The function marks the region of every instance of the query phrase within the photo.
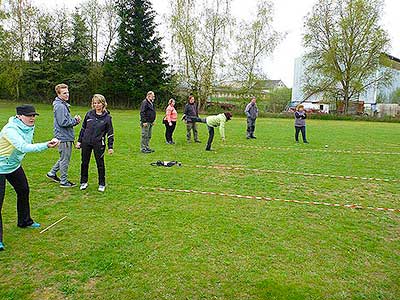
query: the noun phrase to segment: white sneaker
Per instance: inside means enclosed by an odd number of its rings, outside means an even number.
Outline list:
[[[88,187],[88,183],[81,183],[80,186],[80,190],[84,190]]]
[[[100,192],[104,192],[105,190],[105,186],[101,185],[99,185],[98,190]]]

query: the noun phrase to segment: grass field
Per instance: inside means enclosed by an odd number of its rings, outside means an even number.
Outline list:
[[[156,152],[148,155],[139,153],[140,133],[137,111],[116,111],[112,112],[116,136],[115,155],[106,157],[107,189],[103,195],[97,191],[97,174],[93,160],[90,168],[88,189],[82,192],[77,188],[64,190],[46,179],[45,174],[57,159],[58,153],[54,149],[26,156],[23,165],[30,181],[32,217],[44,228],[67,215],[65,220],[42,234],[37,230],[16,228],[16,204],[14,191],[8,184],[3,210],[5,252],[0,252],[0,299],[266,299],[400,299],[400,213],[258,200],[198,194],[144,190],[139,187],[158,187],[273,197],[288,199],[400,209],[400,166],[400,124],[309,120],[307,131],[310,145],[293,143],[293,121],[281,119],[258,119],[256,131],[257,140],[245,140],[245,119],[235,119],[227,123],[225,145],[221,142],[217,130],[213,153],[204,151],[207,132],[203,124],[199,125],[202,144],[186,144],[184,124],[179,123],[175,134],[176,146],[166,145],[160,111],[151,143]],[[35,142],[52,138],[52,113],[50,105],[36,105],[40,115],[37,119]],[[268,172],[264,170],[380,178],[388,181],[332,178]],[[72,181],[79,182],[80,152],[74,150],[69,175]],[[14,106],[0,101],[1,127],[14,112]],[[182,162],[182,167],[165,168],[148,165],[156,160],[177,160]],[[199,168],[195,165],[208,166],[221,165],[260,169],[256,171]],[[72,106],[72,113],[84,114],[88,108]],[[333,150],[350,150],[354,153],[338,153]]]

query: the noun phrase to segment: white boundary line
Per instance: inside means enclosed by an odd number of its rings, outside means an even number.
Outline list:
[[[143,187],[143,186],[139,188],[142,189],[156,191],[161,192],[184,193],[188,193],[205,195],[209,195],[235,198],[246,199],[250,199],[268,201],[278,201],[288,203],[292,203],[308,205],[319,205],[331,207],[340,207],[352,209],[359,209],[377,211],[384,211],[400,213],[400,209],[363,206],[355,204],[342,204],[322,202],[313,201],[293,200],[283,199],[270,197],[260,196],[247,196],[235,194],[229,194],[216,192],[204,191],[191,190],[181,189],[176,189],[156,187]]]
[[[350,176],[338,175],[334,175],[315,173],[307,173],[288,171],[273,170],[269,169],[246,168],[237,166],[215,165],[210,166],[200,165],[194,165],[193,167],[199,168],[212,169],[232,170],[243,171],[263,172],[266,173],[288,174],[292,175],[311,176],[315,177],[332,178],[351,180],[349,179],[356,180],[375,181],[384,182],[400,182],[400,179],[375,178],[371,177]]]
[[[54,223],[50,225],[46,228],[41,231],[40,232],[41,235],[43,233],[54,226],[65,219],[66,218],[68,217],[66,216],[64,216],[64,217]]]
[[[354,150],[356,151],[348,150],[333,150],[319,149],[301,148],[279,147],[263,146],[241,145],[232,145],[226,144],[225,146],[229,147],[246,148],[256,149],[267,150],[278,150],[293,151],[293,150],[301,152],[304,151],[316,152],[337,153],[355,154],[382,155],[400,155],[400,152],[390,152],[368,151],[364,151]]]

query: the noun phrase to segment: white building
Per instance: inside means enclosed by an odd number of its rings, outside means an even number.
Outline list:
[[[306,64],[302,56],[295,60],[294,71],[294,78],[292,94],[292,101],[291,106],[294,106],[301,102],[305,105],[306,109],[318,109],[326,113],[329,112],[329,105],[328,103],[330,99],[324,99],[322,93],[313,95],[306,100],[306,96],[303,92],[303,87],[305,83],[305,76]],[[392,64],[391,70],[393,71],[393,76],[391,84],[387,86],[372,85],[364,92],[357,97],[357,100],[364,102],[366,108],[374,111],[378,101],[379,102],[390,103],[390,99],[393,92],[400,88],[400,59],[386,54]],[[388,67],[382,66],[383,69]]]

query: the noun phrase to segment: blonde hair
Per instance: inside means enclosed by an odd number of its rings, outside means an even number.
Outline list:
[[[169,105],[173,102],[175,103],[175,101],[172,97],[168,102],[168,106]]]
[[[304,109],[304,105],[300,105],[302,104],[298,105],[296,108],[296,112],[297,111],[301,108]]]
[[[154,92],[152,91],[148,91],[146,97],[151,96],[149,95],[154,95]]]
[[[67,85],[63,83],[59,84],[58,83],[55,87],[55,91],[57,94],[58,95],[60,94],[60,90],[63,89],[68,89],[68,85]]]
[[[106,100],[104,96],[100,94],[94,94],[93,98],[92,99],[91,105],[92,109],[95,109],[94,105],[94,101],[96,100],[100,102],[103,106],[103,112],[106,111],[107,105],[107,104]]]

